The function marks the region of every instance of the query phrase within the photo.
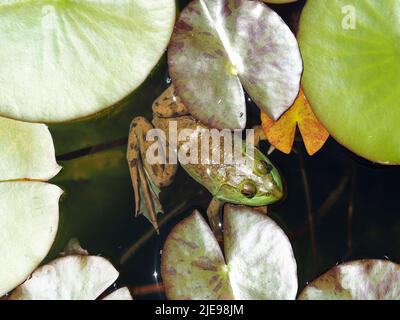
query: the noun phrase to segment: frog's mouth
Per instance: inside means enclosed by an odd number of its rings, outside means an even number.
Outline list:
[[[282,199],[283,195],[283,189],[278,184],[269,192],[258,192],[254,197],[250,198],[243,195],[236,187],[227,184],[223,184],[215,196],[219,200],[234,204],[238,204],[250,206],[263,206],[272,204],[277,202]]]

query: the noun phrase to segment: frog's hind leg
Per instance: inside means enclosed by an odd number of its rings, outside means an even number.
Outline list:
[[[152,109],[155,116],[159,118],[174,118],[180,116],[188,115],[189,111],[185,105],[177,95],[176,96],[175,90],[172,84],[168,89],[164,91],[162,95],[153,103]]]
[[[176,165],[170,165],[166,160],[165,164],[159,163],[153,164],[149,164],[146,158],[146,153],[150,146],[156,143],[160,143],[157,145],[159,152],[166,152],[162,141],[147,141],[146,137],[149,130],[154,129],[150,122],[142,117],[138,117],[133,120],[131,124],[128,142],[127,158],[134,190],[135,202],[135,211],[136,216],[142,214],[151,222],[158,232],[157,214],[163,212],[159,198],[160,188],[167,186],[172,183],[173,178],[176,172]]]

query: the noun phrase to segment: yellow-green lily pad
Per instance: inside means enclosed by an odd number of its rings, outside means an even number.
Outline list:
[[[399,122],[400,118],[400,48],[399,44],[400,26],[399,22],[400,8],[400,0],[377,1],[373,0],[332,0],[326,1],[308,0],[301,17],[298,38],[304,62],[304,73],[302,84],[306,95],[318,118],[337,141],[355,153],[371,161],[386,164],[400,164],[400,146],[398,139],[400,132]]]

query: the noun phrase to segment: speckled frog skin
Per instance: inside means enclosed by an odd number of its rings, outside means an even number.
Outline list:
[[[178,137],[184,129],[190,129],[190,136],[185,141],[181,141],[175,146],[178,150],[189,143],[196,141],[198,161],[181,164],[185,171],[195,180],[206,188],[214,196],[207,212],[210,224],[215,234],[220,236],[218,213],[221,206],[226,202],[250,206],[265,206],[280,200],[282,196],[282,183],[278,172],[265,155],[255,148],[253,156],[246,152],[246,148],[244,142],[242,155],[246,160],[239,163],[224,161],[224,139],[220,139],[220,143],[216,145],[209,141],[209,162],[201,158],[201,148],[200,137],[203,129],[210,129],[194,119],[188,112],[185,106],[175,94],[172,85],[153,103],[153,119],[152,123],[141,117],[136,118],[132,121],[129,138],[127,157],[135,193],[136,209],[136,214],[144,214],[152,223],[157,230],[157,212],[162,211],[161,205],[158,199],[159,188],[171,185],[178,166],[174,164],[150,164],[146,161],[146,151],[155,142],[146,140],[146,134],[153,128],[161,129],[164,133],[167,141],[171,120],[176,124]],[[220,161],[215,165],[211,160],[212,151],[220,153]]]

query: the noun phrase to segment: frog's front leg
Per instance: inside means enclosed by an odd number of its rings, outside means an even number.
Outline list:
[[[155,143],[160,143],[157,150],[164,150],[162,141],[147,141],[146,137],[148,132],[154,128],[149,121],[142,117],[138,117],[133,120],[131,124],[128,142],[127,158],[134,190],[136,215],[143,214],[153,225],[158,232],[157,214],[163,212],[159,198],[160,188],[170,185],[177,170],[177,166],[173,164],[168,164],[167,160],[165,164],[149,164],[146,158],[146,153],[149,147]]]
[[[211,201],[208,207],[207,212],[207,216],[212,230],[217,240],[221,245],[223,241],[222,227],[220,217],[221,210],[225,203],[225,202],[221,201],[214,197]]]
[[[219,200],[218,199],[214,197],[211,201],[207,209],[207,216],[212,230],[218,242],[221,244],[223,243],[223,238],[222,227],[221,218],[220,220],[221,211],[226,202]],[[268,211],[268,206],[263,206],[259,207],[254,207],[254,210],[258,211],[260,214],[267,215]]]

